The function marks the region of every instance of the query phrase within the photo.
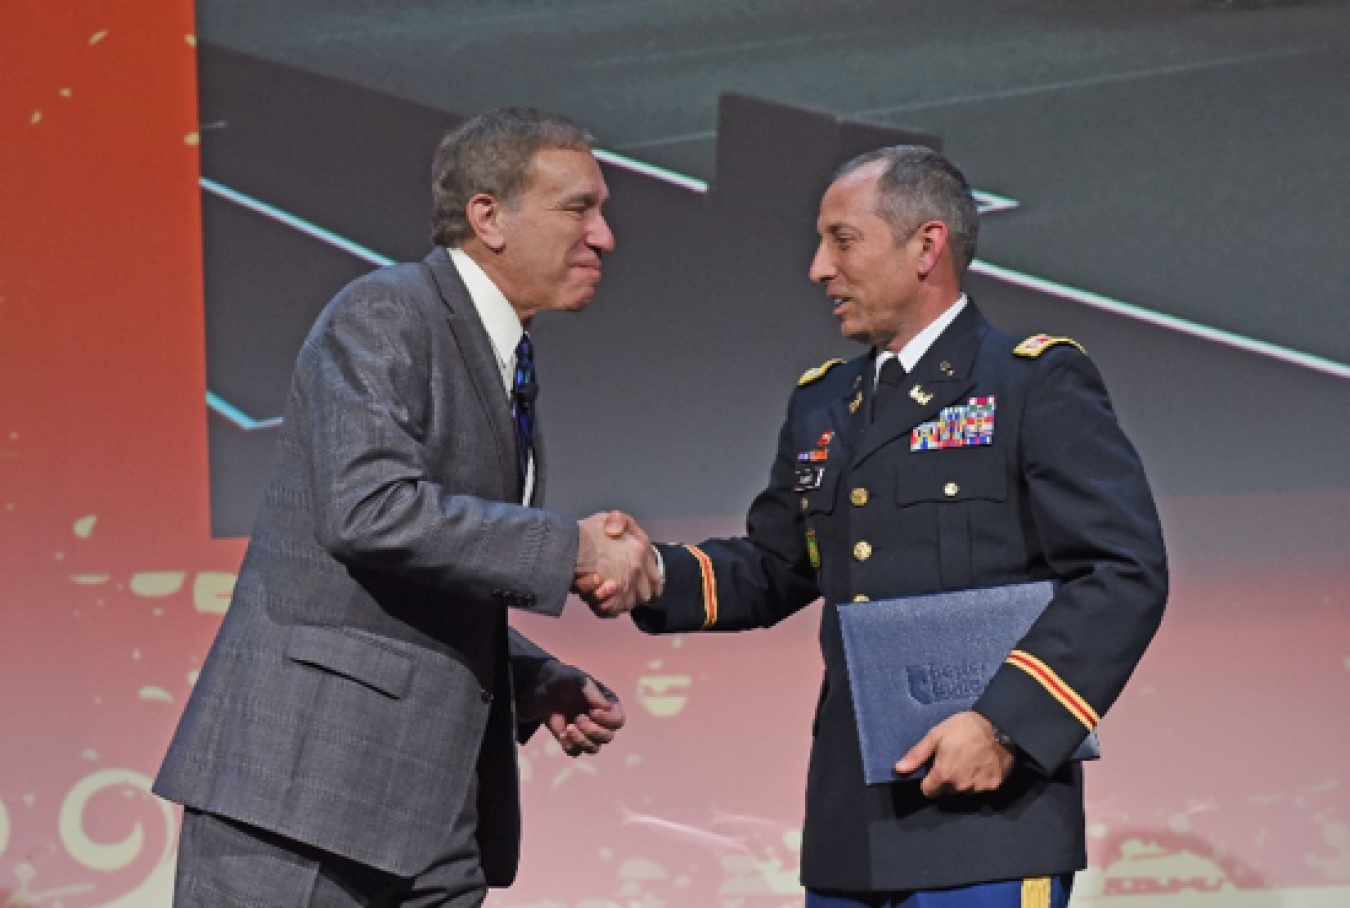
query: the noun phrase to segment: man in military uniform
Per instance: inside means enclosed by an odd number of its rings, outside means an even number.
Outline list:
[[[1166,559],[1158,519],[1140,460],[1118,425],[1101,378],[1081,346],[1061,337],[1014,338],[990,326],[959,286],[975,251],[978,213],[964,176],[940,154],[922,147],[898,146],[863,155],[843,167],[822,199],[811,277],[825,287],[844,335],[870,348],[851,362],[833,361],[806,373],[792,397],[767,488],[750,506],[747,537],[657,548],[665,564],[665,593],[632,614],[645,632],[730,631],[770,626],[823,597],[821,641],[825,667],[809,773],[801,873],[809,908],[1016,908],[1066,905],[1074,871],[1086,865],[1081,768],[1069,756],[1118,696],[1159,624],[1167,593]],[[1059,584],[1051,601],[969,710],[942,722],[908,753],[895,755],[900,774],[928,767],[924,780],[866,786],[836,604],[1042,580]]]

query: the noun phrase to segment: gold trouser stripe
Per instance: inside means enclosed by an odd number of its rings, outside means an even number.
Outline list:
[[[710,558],[700,549],[696,546],[686,545],[686,549],[691,552],[699,563],[705,613],[705,619],[702,629],[707,629],[715,625],[718,613],[718,605],[714,569]]]
[[[1050,908],[1052,890],[1050,877],[1043,877],[1023,880],[1021,894],[1021,908]]]

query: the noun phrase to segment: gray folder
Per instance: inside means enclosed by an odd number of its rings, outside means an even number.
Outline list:
[[[1023,638],[1053,596],[1056,585],[1049,581],[838,605],[848,672],[863,755],[865,779],[868,785],[922,779],[927,767],[906,776],[896,772],[893,765],[936,724],[956,713],[969,709],[1016,644]],[[1096,734],[1090,732],[1071,758],[1094,759],[1100,755]]]

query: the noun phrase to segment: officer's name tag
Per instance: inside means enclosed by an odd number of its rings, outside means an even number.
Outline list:
[[[794,475],[794,492],[802,492],[816,489],[821,486],[825,469],[821,466],[801,466],[796,469]]]

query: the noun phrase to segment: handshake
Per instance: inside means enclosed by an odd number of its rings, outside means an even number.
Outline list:
[[[598,513],[577,522],[580,533],[573,591],[579,594],[598,617],[617,617],[659,595],[662,589],[661,569],[655,552],[647,535],[629,515],[613,510],[607,513]]]

